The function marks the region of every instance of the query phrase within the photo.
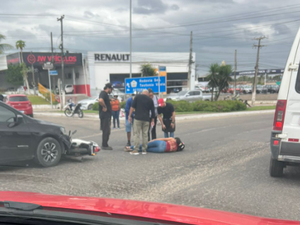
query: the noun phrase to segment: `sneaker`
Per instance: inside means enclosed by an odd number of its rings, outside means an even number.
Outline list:
[[[134,151],[129,147],[131,146],[126,146],[124,149],[125,152],[129,152]]]
[[[142,154],[145,155],[148,153],[145,151],[143,151]]]
[[[109,146],[105,147],[102,146],[102,150],[113,150],[113,148]]]
[[[129,153],[132,155],[139,155],[140,153],[136,151],[133,151]]]
[[[120,127],[117,128],[120,129]]]

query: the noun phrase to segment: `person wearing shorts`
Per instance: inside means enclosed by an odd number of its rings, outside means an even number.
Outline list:
[[[129,113],[133,100],[135,96],[135,94],[133,94],[132,97],[129,98],[126,103],[125,110],[125,128],[127,135],[127,142],[126,146],[131,146],[131,131],[134,121],[134,117],[135,113],[133,111],[132,116],[132,122],[130,123],[128,119]]]

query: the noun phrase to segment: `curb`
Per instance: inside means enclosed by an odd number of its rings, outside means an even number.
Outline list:
[[[176,121],[181,120],[195,119],[208,118],[224,117],[239,116],[249,115],[264,114],[273,113],[275,112],[275,108],[274,110],[261,110],[245,112],[238,112],[218,113],[204,114],[192,115],[188,115],[182,116],[180,115],[176,116]],[[47,116],[58,117],[67,117],[62,113],[50,113],[36,112],[35,115]],[[84,114],[84,118],[88,118],[99,119],[99,116],[97,115],[92,115]],[[121,120],[124,120],[125,118],[126,117],[122,117]]]

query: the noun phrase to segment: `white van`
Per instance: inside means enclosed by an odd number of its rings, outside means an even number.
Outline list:
[[[300,71],[299,67],[300,57],[300,29],[299,29],[291,49],[286,65],[280,87],[273,124],[273,129],[271,133],[271,141],[270,145],[271,149],[271,157],[269,170],[271,177],[279,177],[283,175],[283,171],[286,166],[300,165],[300,93]]]

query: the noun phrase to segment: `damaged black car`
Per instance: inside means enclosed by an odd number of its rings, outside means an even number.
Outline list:
[[[63,155],[78,157],[86,155],[95,156],[100,149],[96,142],[89,141],[85,141],[78,139],[72,141],[71,132],[67,133],[64,127],[51,123],[34,119],[27,116],[2,102],[0,102],[0,164],[33,159],[40,165],[44,167],[56,166],[60,161]]]

